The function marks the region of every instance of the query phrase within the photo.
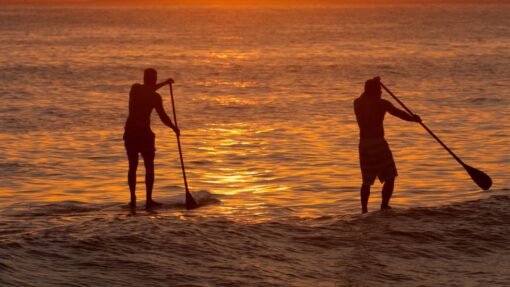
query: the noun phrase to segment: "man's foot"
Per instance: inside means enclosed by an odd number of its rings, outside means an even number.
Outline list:
[[[368,208],[365,206],[366,207],[362,207],[362,214],[364,214],[368,212]]]
[[[388,205],[381,205],[381,210],[387,210],[392,209],[392,207]]]
[[[130,209],[136,209],[137,204],[136,203],[136,199],[133,200],[132,199],[128,205]]]
[[[148,200],[146,203],[146,209],[154,208],[164,205],[161,203],[157,202],[153,200]]]

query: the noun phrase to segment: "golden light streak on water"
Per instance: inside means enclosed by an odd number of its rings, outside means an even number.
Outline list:
[[[144,28],[143,21],[106,23],[92,29],[82,26],[84,37],[64,31],[34,30],[28,35],[12,31],[20,43],[29,42],[37,48],[13,47],[6,40],[3,67],[32,85],[19,85],[16,81],[6,80],[6,107],[2,112],[7,131],[0,134],[3,147],[1,157],[7,173],[0,196],[39,200],[85,200],[89,202],[113,201],[126,202],[128,193],[126,179],[127,162],[122,141],[122,127],[127,113],[127,93],[132,82],[141,82],[141,67],[156,65],[161,78],[175,77],[174,87],[185,162],[192,191],[205,190],[224,197],[223,202],[242,205],[251,201],[306,209],[306,215],[317,205],[317,214],[328,212],[327,208],[342,210],[357,207],[360,176],[357,151],[358,129],[352,112],[352,100],[360,94],[365,78],[379,75],[442,138],[468,163],[494,174],[506,169],[507,161],[502,158],[508,148],[508,106],[503,96],[507,85],[505,60],[509,40],[496,29],[475,37],[463,27],[455,27],[455,36],[446,37],[442,26],[416,34],[405,25],[393,22],[378,27],[380,20],[361,26],[345,11],[324,11],[320,13],[343,16],[294,18],[281,22],[276,15],[254,12],[260,19],[277,21],[279,30],[267,30],[249,17],[241,19],[227,11],[221,16],[250,29],[233,26],[223,27],[224,21],[203,22],[197,14],[200,29],[186,27],[179,33],[159,33],[167,28],[189,23],[162,17],[157,30]],[[418,126],[402,122],[388,116],[385,124],[388,138],[399,170],[394,203],[403,206],[424,205],[479,196],[478,191],[459,165]],[[182,195],[183,183],[174,135],[154,116],[152,120],[157,144],[155,197]],[[138,175],[138,198],[144,199],[144,172],[141,160]],[[135,32],[127,33],[136,23],[143,32],[140,41],[126,43]],[[95,39],[109,39],[94,50],[83,48]],[[167,88],[160,90],[167,112],[171,111]],[[375,183],[371,203],[377,207],[380,185]],[[508,178],[501,174],[495,177],[495,186],[506,185]],[[296,25],[296,19],[307,22],[307,26]],[[404,30],[395,34],[395,24]],[[375,40],[366,41],[367,34]]]
[[[0,6],[0,177],[0,285],[51,286],[69,284],[88,286],[137,285],[312,286],[451,285],[453,281],[479,286],[508,286],[508,204],[510,138],[509,71],[509,7],[502,5],[440,5],[412,5],[234,9],[222,7],[116,7]],[[394,211],[379,213],[381,183],[374,183],[368,213],[360,216],[359,191],[361,180],[358,161],[358,130],[351,102],[362,92],[364,80],[377,76],[426,122],[467,163],[485,171],[494,178],[494,190],[481,192],[461,168],[420,126],[386,116],[386,134],[399,171],[392,203]],[[175,135],[153,113],[152,126],[156,136],[156,178],[153,197],[166,205],[152,212],[144,210],[145,190],[143,160],[138,168],[138,210],[132,213],[127,207],[129,193],[126,180],[127,162],[122,139],[123,127],[127,115],[129,87],[142,79],[143,68],[156,67],[161,79],[175,78],[174,91],[189,189],[203,206],[189,211],[183,206],[185,190]],[[172,112],[168,87],[160,89],[167,112]]]

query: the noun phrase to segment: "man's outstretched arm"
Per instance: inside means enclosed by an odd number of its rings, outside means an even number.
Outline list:
[[[391,102],[387,101],[385,101],[386,103],[386,108],[388,112],[392,115],[404,120],[408,121],[417,122],[421,122],[421,118],[417,115],[411,115],[406,112],[395,107]]]
[[[172,84],[174,83],[173,79],[169,78],[169,79],[156,85],[154,89],[154,91],[157,91],[158,90],[162,87],[168,84]]]
[[[161,97],[158,95],[159,98],[156,104],[155,108],[162,122],[169,127],[174,130],[174,132],[178,135],[180,135],[180,131],[173,123],[168,115],[164,109]]]

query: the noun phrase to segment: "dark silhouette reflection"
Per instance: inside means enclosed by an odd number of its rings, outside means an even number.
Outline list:
[[[154,177],[155,140],[155,136],[150,127],[150,119],[153,108],[156,110],[162,122],[179,134],[179,130],[172,122],[166,113],[164,109],[161,96],[156,91],[163,86],[174,82],[171,78],[161,83],[157,84],[157,72],[153,69],[146,69],[144,72],[144,85],[136,83],[132,85],[129,97],[129,114],[125,126],[124,140],[129,162],[128,181],[131,196],[130,205],[132,209],[136,208],[136,173],[140,154],[143,156],[146,173],[145,177],[146,193],[146,207],[149,208],[157,206],[162,204],[153,201],[152,196]]]
[[[384,137],[384,130],[383,123],[386,112],[391,114],[406,121],[421,122],[420,116],[415,115],[411,115],[395,107],[387,100],[381,99],[382,91],[379,77],[377,77],[366,81],[364,93],[354,101],[354,108],[360,132],[359,152],[360,164],[363,182],[360,193],[361,197],[362,213],[368,212],[367,206],[370,194],[370,188],[373,184],[376,177],[384,184],[382,190],[382,200],[381,209],[390,209],[389,202],[394,189],[395,178],[398,174],[397,169],[390,148]]]

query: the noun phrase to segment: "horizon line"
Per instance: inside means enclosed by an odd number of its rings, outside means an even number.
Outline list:
[[[53,5],[57,4],[72,5],[125,5],[127,6],[132,5],[139,6],[148,5],[157,6],[161,5],[165,6],[169,5],[190,6],[325,6],[358,5],[393,5],[432,4],[510,4],[510,0],[418,0],[334,0],[257,0],[238,1],[234,0],[169,0],[165,1],[159,0],[148,0],[144,1],[140,0],[0,0],[0,4],[19,5]]]

